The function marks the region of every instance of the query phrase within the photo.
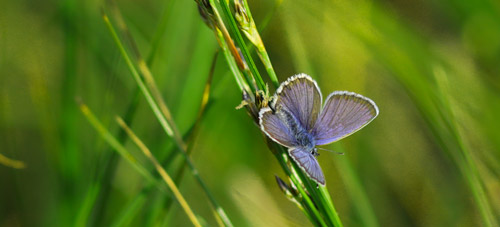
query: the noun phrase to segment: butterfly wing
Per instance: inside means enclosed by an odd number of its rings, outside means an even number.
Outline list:
[[[352,92],[342,91],[336,91],[329,95],[314,127],[313,134],[316,140],[316,145],[325,145],[337,141],[354,133],[372,121],[378,114],[378,108],[374,102],[370,99]]]
[[[299,166],[308,176],[309,177],[318,183],[322,185],[325,185],[325,179],[323,173],[319,164],[315,157],[309,152],[301,148],[291,148],[290,150],[289,148],[289,153],[292,158]]]
[[[296,145],[295,139],[292,133],[286,124],[281,120],[277,114],[274,114],[272,110],[268,107],[261,109],[259,113],[259,124],[263,132],[270,138],[276,142],[284,146],[288,147],[292,147]]]
[[[295,116],[302,126],[308,131],[313,128],[320,111],[322,98],[319,88],[315,81],[309,76],[305,74],[299,74],[291,77],[280,85],[276,92],[272,105],[275,108],[286,108],[291,114]]]

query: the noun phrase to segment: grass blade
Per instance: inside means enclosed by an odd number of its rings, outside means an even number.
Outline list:
[[[286,154],[284,148],[272,142],[267,144],[270,145],[270,149],[274,151],[275,156],[278,160],[278,161],[282,168],[285,172],[287,176],[289,176],[291,180],[296,187],[302,197],[303,201],[303,205],[308,212],[313,213],[305,216],[313,216],[316,221],[322,226],[328,226],[323,219],[321,215],[318,211],[315,205],[312,201],[310,197],[307,193],[302,186],[302,181],[298,175],[296,169],[290,169],[284,157]]]
[[[11,159],[1,154],[0,155],[0,164],[16,169],[22,169],[26,167],[26,165],[21,161]]]
[[[145,168],[138,164],[137,160],[131,155],[129,153],[124,146],[120,144],[116,138],[109,132],[95,116],[87,106],[80,101],[79,106],[81,111],[89,122],[104,140],[116,151],[139,173],[150,182],[158,182]]]
[[[222,10],[229,24],[229,30],[234,33],[236,43],[240,49],[244,58],[247,63],[250,70],[253,76],[257,80],[257,84],[260,90],[265,90],[265,85],[263,80],[246,46],[236,24],[236,20],[232,14],[228,4],[226,1],[219,1],[222,7]],[[210,0],[211,4],[214,0]],[[211,5],[215,8],[215,4]]]
[[[147,101],[160,124],[169,137],[173,137],[181,151],[181,153],[187,162],[192,174],[195,178],[209,199],[219,218],[224,222],[226,226],[232,226],[231,222],[227,216],[224,210],[215,199],[202,179],[194,165],[189,157],[186,153],[186,146],[182,139],[178,130],[174,123],[169,110],[159,92],[149,69],[142,59],[138,59],[138,66],[142,73],[140,75],[124,47],[109,19],[107,15],[103,12],[103,18],[129,69],[133,77]],[[149,89],[142,80],[143,77],[149,87]]]
[[[260,35],[258,31],[251,13],[250,9],[246,0],[234,0],[236,11],[236,18],[239,22],[240,28],[246,36],[257,49],[258,54],[261,61],[264,65],[272,82],[275,88],[279,87],[279,83],[275,72],[271,62]]]
[[[175,197],[190,219],[194,226],[201,226],[197,219],[195,215],[182,195],[175,184],[172,179],[159,163],[155,157],[154,157],[150,151],[145,145],[135,134],[126,124],[120,117],[116,117],[116,120],[118,123],[125,131],[134,142],[145,155],[147,157],[148,157],[164,181],[171,190]]]

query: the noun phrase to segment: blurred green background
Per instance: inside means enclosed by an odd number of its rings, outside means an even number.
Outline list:
[[[319,158],[335,205],[345,226],[486,226],[500,223],[500,46],[500,2],[492,0],[461,1],[403,0],[270,1],[260,0],[248,2],[280,81],[294,74],[307,73],[317,80],[324,96],[335,90],[347,90],[357,92],[373,99],[380,108],[380,116],[364,129],[342,141],[342,149],[335,144],[328,147],[345,151],[344,156],[323,152]],[[119,130],[113,116],[122,116],[133,99],[136,86],[101,17],[102,1],[1,1],[0,18],[0,155],[26,163],[26,168],[18,170],[0,163],[0,226],[109,226],[113,224],[167,226],[191,225],[178,204],[166,207],[166,194],[154,188],[144,191],[145,180],[121,158],[105,159],[114,153],[95,131],[79,111],[75,98],[81,98],[113,134]],[[243,110],[234,110],[241,100],[241,95],[223,57],[219,54],[213,79],[210,105],[202,119],[192,156],[201,174],[236,226],[301,226],[310,224],[298,208],[285,197],[276,185],[274,175],[285,176],[267,146],[259,129]],[[117,1],[117,3],[142,55],[146,58],[181,131],[186,133],[195,121],[212,60],[218,46],[213,33],[202,21],[193,0],[141,1]],[[165,134],[141,95],[131,127],[158,158],[172,153],[173,142]],[[195,212],[212,226],[217,224],[206,198],[190,174],[186,172],[180,185],[181,191]],[[130,141],[127,146],[144,165],[152,169],[149,163]],[[100,173],[108,171],[107,181],[98,181]],[[166,166],[169,173],[178,167]]]

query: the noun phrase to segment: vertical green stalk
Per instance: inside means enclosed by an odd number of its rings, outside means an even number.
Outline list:
[[[236,62],[232,56],[232,55],[227,44],[224,40],[224,36],[220,30],[216,28],[215,35],[216,33],[217,40],[222,50],[227,63],[234,77],[237,84],[241,91],[246,90],[244,91],[250,92],[251,90],[249,86],[245,81],[242,76],[241,72],[238,69],[237,63]]]
[[[249,52],[237,27],[235,19],[231,12],[231,11],[228,4],[225,0],[219,1],[219,2],[222,7],[222,10],[229,24],[230,29],[234,34],[236,43],[240,49],[246,62],[247,62],[249,69],[254,77],[257,79],[257,84],[260,90],[264,90],[265,89],[265,85],[263,80],[260,75],[256,66]],[[214,3],[213,5],[211,6],[216,7]],[[209,1],[213,2],[213,0]]]
[[[234,6],[236,11],[235,15],[241,30],[251,42],[257,49],[258,55],[265,67],[269,77],[270,77],[271,81],[276,88],[280,86],[275,72],[271,62],[260,35],[258,31],[251,13],[250,9],[246,0],[234,0]],[[242,1],[243,5],[240,3]]]
[[[217,40],[226,58],[226,60],[240,88],[242,88],[249,93],[251,92],[255,92],[257,88],[255,86],[254,79],[251,78],[251,74],[247,68],[248,67],[244,60],[243,60],[227,30],[227,29],[219,13],[213,0],[208,3],[204,4],[204,0],[198,0],[201,15],[205,20],[208,26],[214,31]]]
[[[448,84],[444,70],[438,70],[436,69],[434,73],[436,82],[438,86],[438,90],[442,105],[444,107],[444,111],[442,111],[444,122],[458,146],[461,157],[457,157],[457,162],[460,163],[459,167],[466,178],[474,198],[478,204],[479,210],[483,219],[485,226],[496,226],[496,225],[492,210],[488,201],[486,193],[479,177],[479,173],[477,167],[469,150],[466,148],[460,135],[459,127],[453,110],[447,95],[450,92],[444,92],[447,90]]]
[[[308,191],[310,196],[315,202],[315,204],[321,212],[329,225],[334,226],[342,226],[335,223],[335,218],[333,214],[337,214],[332,204],[326,204],[329,202],[331,203],[331,199],[322,198],[326,196],[318,192],[318,187],[321,187],[317,183],[313,181],[306,176],[300,167],[298,167],[298,164],[293,161],[291,161],[291,167],[293,171],[298,177],[301,181],[306,190]],[[288,156],[288,159],[290,160],[292,159]],[[329,194],[326,195],[329,197]]]
[[[334,226],[341,227],[343,226],[342,222],[341,222],[337,212],[333,205],[333,203],[329,194],[326,188],[326,186],[319,186],[319,191],[321,196],[320,196],[322,204],[327,205],[327,216],[328,214],[330,220],[332,220]]]
[[[137,161],[127,150],[124,146],[120,144],[118,140],[109,132],[95,116],[85,104],[79,103],[80,109],[89,122],[104,140],[115,150],[139,173],[145,178],[149,181],[157,183],[157,181],[145,168],[140,165]]]
[[[357,205],[353,207],[357,212],[361,222],[363,226],[371,227],[375,227],[379,226],[376,215],[365,191],[362,186],[358,175],[353,168],[351,162],[347,156],[343,157],[335,158],[335,163],[338,167],[338,170],[342,172],[341,177],[346,186],[346,190],[350,196],[354,204]],[[334,150],[341,153],[345,153],[342,145],[339,141],[334,145]]]
[[[153,90],[157,100],[152,96],[150,91],[143,81],[141,76],[129,56],[110,21],[106,14],[103,12],[103,18],[129,69],[133,77],[147,101],[160,124],[168,136],[173,137],[179,148],[190,169],[192,174],[207,196],[218,217],[223,221],[226,226],[232,226],[231,222],[227,216],[224,210],[215,199],[202,179],[190,158],[186,152],[186,146],[178,132],[179,132],[173,121],[166,105],[162,100],[156,87],[152,78],[152,76],[144,61],[138,58],[138,65],[141,70],[143,77],[154,90]],[[157,101],[160,105],[159,108]]]
[[[159,163],[146,146],[125,123],[120,117],[116,117],[116,120],[121,127],[125,130],[129,136],[145,155],[147,157],[148,157],[153,164],[157,171],[163,179],[164,181],[171,190],[175,197],[190,219],[194,226],[201,226],[201,225],[195,215],[172,179],[165,170]]]
[[[308,214],[311,216],[322,226],[328,226],[324,221],[321,215],[316,208],[314,204],[307,193],[302,187],[302,185],[301,181],[298,176],[291,171],[288,166],[285,159],[283,157],[284,152],[282,147],[274,143],[274,147],[270,148],[275,150],[275,156],[277,159],[282,168],[285,172],[287,176],[289,176],[293,183],[296,187],[302,197],[304,203],[304,207],[309,211],[312,211],[312,214]]]
[[[110,189],[110,182],[114,175],[114,172],[118,164],[118,158],[115,152],[111,150],[107,150],[102,154],[105,156],[101,166],[104,167],[97,175],[95,180],[91,188],[97,188],[96,194],[88,192],[84,201],[90,200],[89,202],[93,208],[94,218],[90,219],[90,210],[83,209],[84,207],[79,211],[77,220],[90,220],[89,226],[99,225],[102,219],[109,195]],[[139,89],[134,89],[131,100],[124,115],[124,121],[129,125],[131,124],[139,103],[140,93]],[[126,133],[120,129],[117,134],[117,139],[119,143],[124,144],[127,138]],[[75,223],[83,223],[78,221]]]
[[[99,198],[96,197],[92,200],[97,200],[97,204],[94,205],[93,213],[95,214],[93,220],[89,225],[99,225],[102,216],[106,207],[108,197],[110,189],[108,185],[112,178],[117,165],[117,157],[115,152],[104,152],[105,157],[103,163],[104,169],[98,174],[96,183],[93,184],[104,185],[99,188]],[[147,58],[148,65],[151,66],[155,58],[158,49],[160,49],[160,41],[166,30],[167,19],[174,0],[168,0],[162,14],[160,21],[152,40],[150,50],[151,50]],[[135,88],[131,96],[132,98],[124,114],[124,120],[127,125],[131,125],[133,119],[137,109],[140,99],[140,89]],[[117,136],[118,141],[123,144],[128,138],[123,130],[119,129]],[[84,217],[89,217],[88,211],[81,210],[78,215]],[[93,195],[87,194],[87,198]],[[116,4],[111,6],[116,7]]]
[[[2,154],[0,154],[0,164],[9,167],[16,169],[22,169],[26,167],[26,164],[25,166],[24,162],[12,159],[11,159],[7,157]]]
[[[74,98],[76,93],[77,61],[76,25],[75,18],[77,11],[77,1],[71,0],[65,0],[62,4],[62,13],[65,38],[64,47],[65,45],[64,62],[64,76],[62,82],[62,116],[60,124],[61,130],[62,153],[61,166],[67,179],[74,178],[78,178],[80,167],[80,163],[78,139],[77,117],[78,110],[74,103]],[[68,182],[68,187],[77,186],[72,183]]]

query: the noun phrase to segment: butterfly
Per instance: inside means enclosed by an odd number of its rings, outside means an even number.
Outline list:
[[[345,91],[335,91],[330,94],[323,105],[321,92],[316,82],[309,76],[305,74],[298,74],[289,78],[279,86],[267,107],[262,108],[259,112],[259,124],[263,132],[271,139],[279,144],[288,148],[289,155],[308,176],[320,185],[325,185],[324,175],[316,158],[319,154],[317,146],[333,143],[354,133],[370,123],[379,113],[378,107],[372,100],[356,93]]]

